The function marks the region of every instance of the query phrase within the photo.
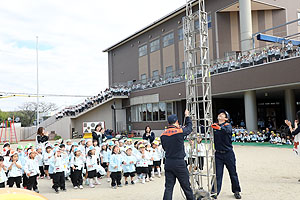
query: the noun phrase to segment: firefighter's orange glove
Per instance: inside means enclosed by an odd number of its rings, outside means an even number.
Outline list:
[[[221,127],[216,123],[215,123],[211,125],[212,128],[216,130],[221,130]]]

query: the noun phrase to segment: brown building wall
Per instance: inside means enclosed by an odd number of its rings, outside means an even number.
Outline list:
[[[109,53],[109,76],[110,84],[114,82],[126,82],[132,80],[139,80],[142,73],[146,72],[148,77],[152,75],[153,69],[156,64],[160,69],[161,74],[165,73],[165,67],[172,65],[174,70],[181,69],[183,60],[184,60],[183,47],[183,42],[178,40],[178,30],[182,25],[182,18],[185,14],[184,10],[182,10],[174,16],[173,16],[163,23],[151,29],[111,51]],[[218,53],[220,58],[224,57],[226,52],[238,51],[240,48],[239,18],[238,12],[226,12],[220,13],[221,10],[239,1],[237,0],[215,0],[215,1],[206,1],[206,9],[211,15],[211,23],[212,27],[209,31],[210,60],[216,60]],[[263,29],[269,28],[286,22],[286,20],[291,20],[297,18],[297,9],[300,9],[300,3],[296,0],[283,0],[279,1],[269,0],[264,0],[260,1],[263,2],[284,8],[281,10],[253,11],[253,32],[261,31]],[[138,69],[141,63],[141,62],[138,56],[138,47],[142,44],[148,44],[148,55],[150,55],[149,43],[155,38],[160,38],[160,58],[157,62],[160,62],[160,66],[156,63],[152,65],[155,61],[151,58],[142,61],[143,66],[141,70]],[[171,31],[174,31],[174,45],[169,47],[163,48],[163,35]],[[283,27],[269,32],[266,34],[287,35],[287,27]],[[300,28],[296,25],[290,25],[288,30],[292,34]],[[256,42],[256,47],[265,46],[266,42]],[[198,6],[194,6],[194,10],[196,10]]]
[[[219,52],[220,58],[224,58],[226,52],[231,52],[232,50],[231,41],[231,37],[230,18],[230,13],[228,12],[224,13],[217,13],[218,26],[219,44]]]
[[[139,72],[139,76],[138,80],[142,79],[141,78],[141,75],[144,74],[146,74],[147,78],[149,78],[148,69],[148,55],[144,55],[146,56],[139,57],[139,66],[138,68]]]
[[[300,57],[299,57],[266,64],[257,66],[226,73],[216,75],[212,75],[212,96],[224,94],[237,93],[250,90],[257,90],[272,87],[277,87],[289,85],[300,85],[300,79],[299,75],[300,71],[299,65],[300,61]],[[172,84],[156,88],[133,92],[130,98],[134,97],[147,95],[152,94],[159,94],[159,101],[172,101],[176,100],[185,99],[185,82],[179,82],[181,83]],[[201,94],[201,89],[199,89],[199,94]]]
[[[150,76],[152,76],[153,71],[158,70],[160,75],[161,73],[161,65],[160,54],[160,50],[157,50],[157,51],[150,53]]]

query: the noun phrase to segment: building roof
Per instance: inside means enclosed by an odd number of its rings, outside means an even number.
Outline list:
[[[104,52],[108,52],[116,48],[133,39],[148,31],[161,24],[179,14],[185,11],[186,5],[184,5],[161,18],[155,21],[149,25],[136,32],[122,40],[102,51]],[[252,10],[269,10],[282,9],[281,7],[265,3],[266,2],[261,2],[258,0],[251,0],[251,6]],[[218,11],[220,12],[229,12],[238,11],[239,9],[239,4],[238,0],[235,1],[237,2],[235,2],[227,7],[226,7],[221,10]],[[190,0],[193,2],[193,6],[197,4],[199,0]]]
[[[117,43],[102,51],[104,52],[108,52],[114,49],[131,40],[146,32],[151,29],[152,29],[157,26],[179,14],[185,11],[185,5],[184,5],[179,8],[175,10],[161,18],[155,21],[149,25],[136,32]],[[193,4],[197,4],[198,1],[196,0],[194,0]]]

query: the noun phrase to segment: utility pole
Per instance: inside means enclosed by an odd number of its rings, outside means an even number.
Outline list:
[[[36,125],[38,130],[39,126],[39,71],[38,67],[39,69],[38,54],[38,36],[36,36],[36,67],[37,71],[36,69],[37,75],[36,73],[37,77],[37,105],[36,116],[37,114],[36,119]]]

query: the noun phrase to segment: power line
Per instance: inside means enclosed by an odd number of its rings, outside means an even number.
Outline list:
[[[31,93],[27,93],[11,92],[4,92],[0,91],[0,98],[17,97],[37,97],[37,95],[38,94]],[[80,98],[85,97],[90,97],[94,95],[77,95],[69,94],[71,95],[61,94],[39,94],[38,96],[41,97],[79,97],[77,98],[82,97]]]

